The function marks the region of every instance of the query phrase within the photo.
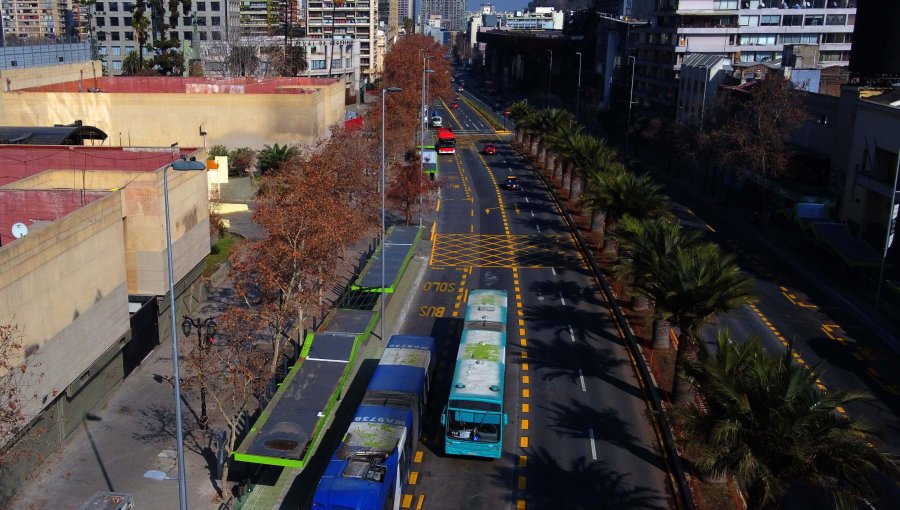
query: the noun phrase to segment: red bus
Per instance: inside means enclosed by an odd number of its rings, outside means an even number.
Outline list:
[[[439,154],[455,154],[455,134],[448,128],[439,128],[436,133],[437,135],[437,140],[436,147]]]

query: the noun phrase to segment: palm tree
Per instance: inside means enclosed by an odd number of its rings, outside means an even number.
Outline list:
[[[758,339],[750,339],[740,344],[733,342],[728,331],[718,334],[716,354],[686,364],[686,373],[694,379],[704,398],[704,406],[693,402],[677,404],[671,415],[685,436],[684,442],[692,449],[695,466],[701,474],[720,477],[729,472],[748,496],[748,508],[760,509],[775,508],[784,494],[791,490],[814,486],[829,492],[839,508],[862,508],[873,493],[869,480],[877,471],[895,478],[897,471],[897,458],[873,448],[865,434],[869,433],[866,425],[838,411],[852,402],[871,400],[867,394],[841,392],[827,393],[818,387],[816,371],[792,362],[792,348],[781,354],[767,354]]]
[[[271,171],[279,171],[283,165],[291,160],[298,152],[295,146],[281,145],[277,143],[273,146],[265,145],[263,149],[259,152],[257,157],[260,174],[263,175]]]
[[[652,300],[640,291],[647,279],[652,277],[655,268],[671,256],[676,248],[697,243],[702,235],[697,231],[683,231],[675,219],[668,217],[658,217],[641,220],[626,214],[621,220],[613,236],[621,248],[617,262],[612,265],[613,274],[620,280],[632,279],[633,283],[634,309],[643,309]],[[669,322],[664,318],[662,309],[655,306],[653,313],[653,348],[667,348],[669,344]]]
[[[560,169],[565,170],[566,165],[572,164],[577,153],[577,142],[583,134],[582,132],[583,128],[579,125],[570,125],[548,136],[547,141],[548,149],[554,153],[553,164],[550,170],[549,175],[552,180],[556,180]]]
[[[550,152],[547,146],[548,138],[566,129],[576,126],[575,120],[573,114],[567,110],[561,109],[552,109],[548,111],[544,120],[543,131],[541,138],[540,150],[538,156],[538,162],[542,162],[542,166],[546,169]]]
[[[523,143],[526,129],[519,125],[521,121],[533,113],[534,109],[528,105],[527,101],[521,101],[511,104],[509,108],[510,113],[509,117],[512,119],[516,126],[516,143]]]
[[[592,173],[618,171],[625,170],[617,160],[618,155],[615,149],[608,145],[602,139],[592,138],[580,144],[573,171],[570,176],[568,189],[570,199],[575,202],[579,200],[584,189],[587,175]]]
[[[619,167],[607,172],[594,172],[588,174],[583,203],[590,207],[604,211],[605,215],[604,249],[614,254],[616,250],[615,242],[606,236],[615,231],[618,220],[627,214],[639,219],[670,214],[668,207],[668,197],[659,193],[661,187],[653,182],[649,175],[637,175]]]
[[[673,392],[675,401],[683,401],[691,398],[690,384],[684,373],[684,367],[688,359],[694,359],[698,345],[699,329],[719,315],[738,308],[755,301],[753,280],[741,272],[733,255],[722,253],[718,246],[712,243],[696,243],[676,247],[668,256],[658,261],[644,280],[636,283],[635,290],[652,299],[662,320],[667,320],[679,329],[680,335],[677,351]]]

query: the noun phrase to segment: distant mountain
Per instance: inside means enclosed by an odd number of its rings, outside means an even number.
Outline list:
[[[528,3],[528,9],[532,10],[536,7],[553,7],[559,10],[566,11],[579,10],[591,8],[593,4],[592,0],[533,0]]]

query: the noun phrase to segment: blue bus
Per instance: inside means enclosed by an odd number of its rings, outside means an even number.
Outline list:
[[[431,337],[403,335],[393,335],[389,341],[345,436],[332,457],[314,494],[312,506],[313,510],[338,509],[398,509],[401,502],[401,494],[407,484],[410,467],[421,432],[430,382],[434,370],[435,342]]]
[[[503,428],[509,422],[503,410],[507,313],[507,292],[498,290],[472,290],[468,297],[464,324],[448,401],[441,416],[441,422],[444,428],[445,454],[494,458],[500,458],[502,451]]]

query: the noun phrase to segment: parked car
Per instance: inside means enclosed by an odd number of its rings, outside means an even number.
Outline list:
[[[485,155],[495,155],[497,151],[495,145],[492,143],[488,143],[484,145],[483,151]]]
[[[521,185],[517,177],[512,175],[508,176],[504,182],[503,181],[502,187],[507,190],[521,190]]]

